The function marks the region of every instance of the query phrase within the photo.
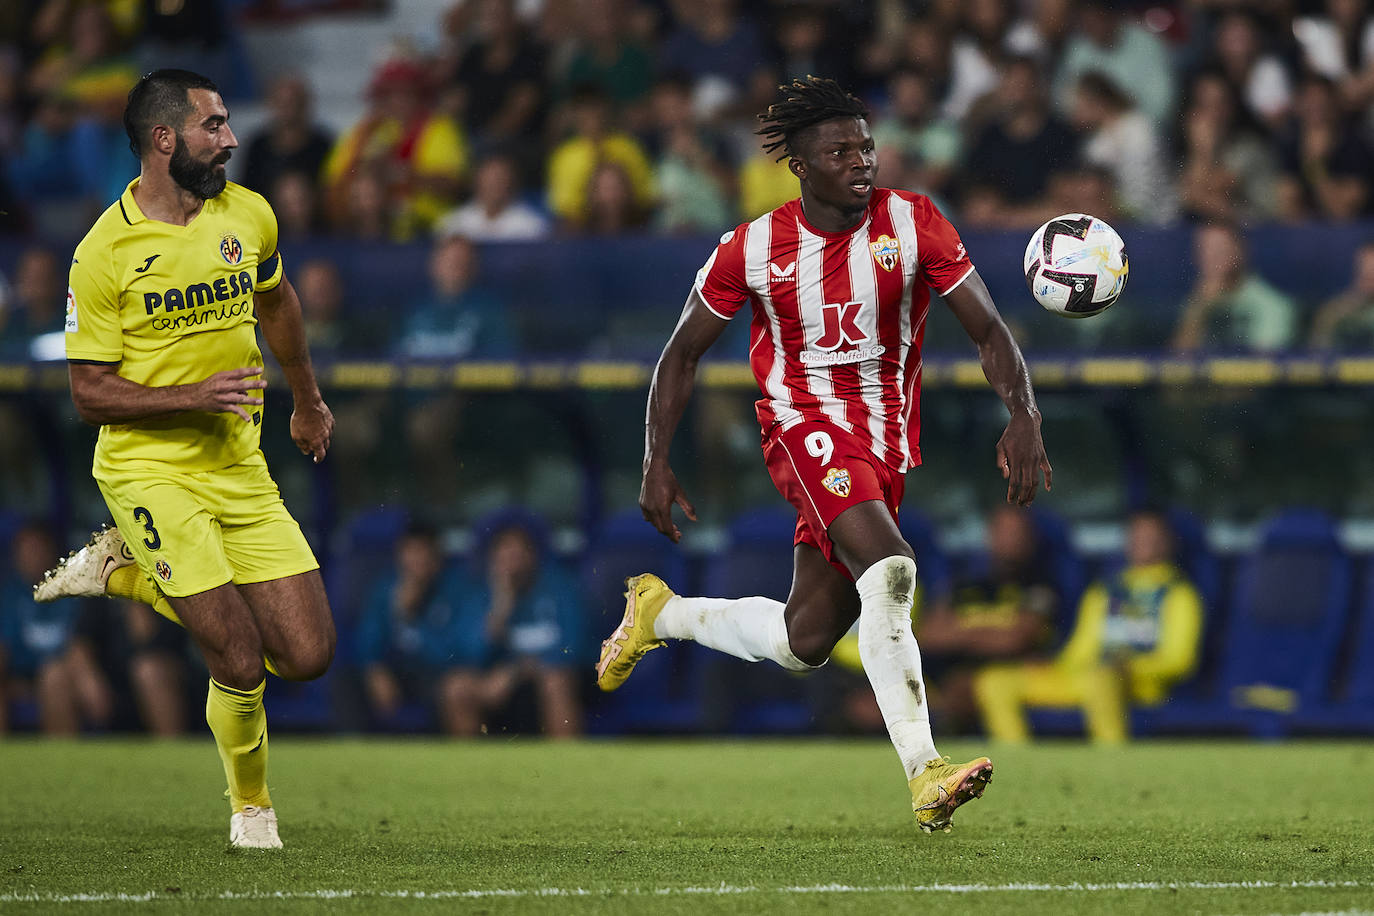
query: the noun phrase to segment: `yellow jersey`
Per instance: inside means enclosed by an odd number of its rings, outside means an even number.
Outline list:
[[[231,181],[219,195],[204,202],[201,212],[185,227],[146,218],[133,198],[137,178],[101,216],[76,249],[72,260],[66,312],[66,353],[69,360],[117,363],[119,376],[143,386],[162,387],[198,382],[221,370],[264,365],[255,330],[254,293],[274,289],[283,277],[275,215],[264,197]],[[234,465],[259,449],[262,408],[250,408],[251,423],[231,413],[185,412],[166,417],[102,426],[95,451],[94,474],[135,465],[171,466],[182,472],[210,471]]]

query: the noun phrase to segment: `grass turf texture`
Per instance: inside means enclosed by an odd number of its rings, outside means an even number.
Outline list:
[[[0,741],[0,913],[115,911],[394,911],[524,913],[872,912],[930,907],[941,913],[1284,913],[1374,910],[1374,744],[1142,744],[1113,751],[1061,743],[995,752],[995,778],[985,797],[959,810],[952,835],[919,836],[892,748],[878,741],[594,742],[554,745],[526,739],[467,742],[313,740],[280,735],[272,742],[272,786],[286,849],[277,853],[229,851],[220,766],[209,737],[172,743]],[[1179,885],[1312,882],[1344,886],[1103,889],[1118,883]],[[521,895],[420,899],[387,893],[507,890]],[[1054,885],[958,893],[923,889],[935,885]],[[280,900],[214,899],[222,893],[288,895]],[[978,749],[952,742],[943,749],[958,761]],[[350,890],[356,896],[325,902],[307,893]],[[581,896],[543,896],[546,889],[584,890]],[[150,901],[111,900],[119,893],[153,895]],[[100,895],[99,901],[67,901],[78,894]]]

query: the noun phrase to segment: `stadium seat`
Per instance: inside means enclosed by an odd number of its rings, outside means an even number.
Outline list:
[[[806,699],[803,679],[770,663],[750,663],[693,645],[699,664],[707,675],[703,678],[705,725],[709,730],[742,734],[771,733],[802,733],[810,730],[814,722],[813,708]],[[785,602],[791,589],[796,515],[791,511],[773,507],[743,512],[730,523],[726,548],[709,558],[703,572],[703,594],[716,597],[741,597],[757,595]]]
[[[582,564],[586,592],[595,616],[589,627],[601,639],[617,625],[624,609],[624,580],[631,575],[652,571],[676,590],[691,594],[693,584],[688,580],[686,559],[682,549],[654,531],[635,509],[612,515],[601,523],[592,536]],[[625,732],[669,733],[696,730],[700,720],[700,700],[689,678],[691,663],[689,645],[672,640],[667,647],[649,653],[636,667],[631,682],[613,694],[597,694],[590,699],[587,712],[588,732],[603,734]]]
[[[1198,701],[1177,698],[1149,712],[1152,730],[1179,732],[1241,731],[1262,737],[1280,737],[1295,723],[1295,715],[1320,708],[1333,673],[1350,608],[1353,576],[1351,561],[1338,543],[1333,522],[1319,511],[1292,510],[1279,515],[1265,526],[1258,549],[1237,565],[1229,621],[1221,654],[1214,698]]]
[[[1359,609],[1348,644],[1349,652],[1345,660],[1344,677],[1336,677],[1338,688],[1330,703],[1314,708],[1302,708],[1296,717],[1295,730],[1305,733],[1343,733],[1374,734],[1374,557],[1365,561]]]

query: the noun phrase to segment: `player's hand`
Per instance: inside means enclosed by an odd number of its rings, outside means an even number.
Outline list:
[[[1018,411],[1013,414],[996,448],[998,467],[1009,484],[1007,499],[1008,503],[1024,507],[1033,503],[1043,472],[1045,491],[1052,489],[1052,469],[1043,446],[1040,431],[1040,415]]]
[[[305,403],[297,403],[291,417],[290,428],[292,439],[304,455],[312,456],[315,463],[323,460],[331,443],[334,426],[334,419],[332,413],[322,399],[317,398],[313,401]]]
[[[264,400],[256,394],[266,387],[266,381],[262,377],[262,367],[246,367],[226,370],[214,374],[202,381],[189,386],[192,402],[191,409],[217,413],[233,413],[249,423],[252,419],[247,408],[261,406]]]
[[[696,521],[697,517],[695,510],[671,469],[664,465],[651,467],[644,472],[639,502],[643,517],[659,531],[675,543],[680,542],[681,532],[672,518],[672,504],[680,506],[689,520]]]

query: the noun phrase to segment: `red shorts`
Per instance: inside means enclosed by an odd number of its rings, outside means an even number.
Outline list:
[[[904,490],[905,476],[880,460],[853,435],[830,423],[810,421],[769,435],[763,445],[766,467],[776,488],[799,513],[793,544],[808,544],[819,549],[831,564],[852,580],[853,575],[834,557],[834,546],[826,532],[830,524],[844,511],[863,501],[880,499],[896,522]]]

